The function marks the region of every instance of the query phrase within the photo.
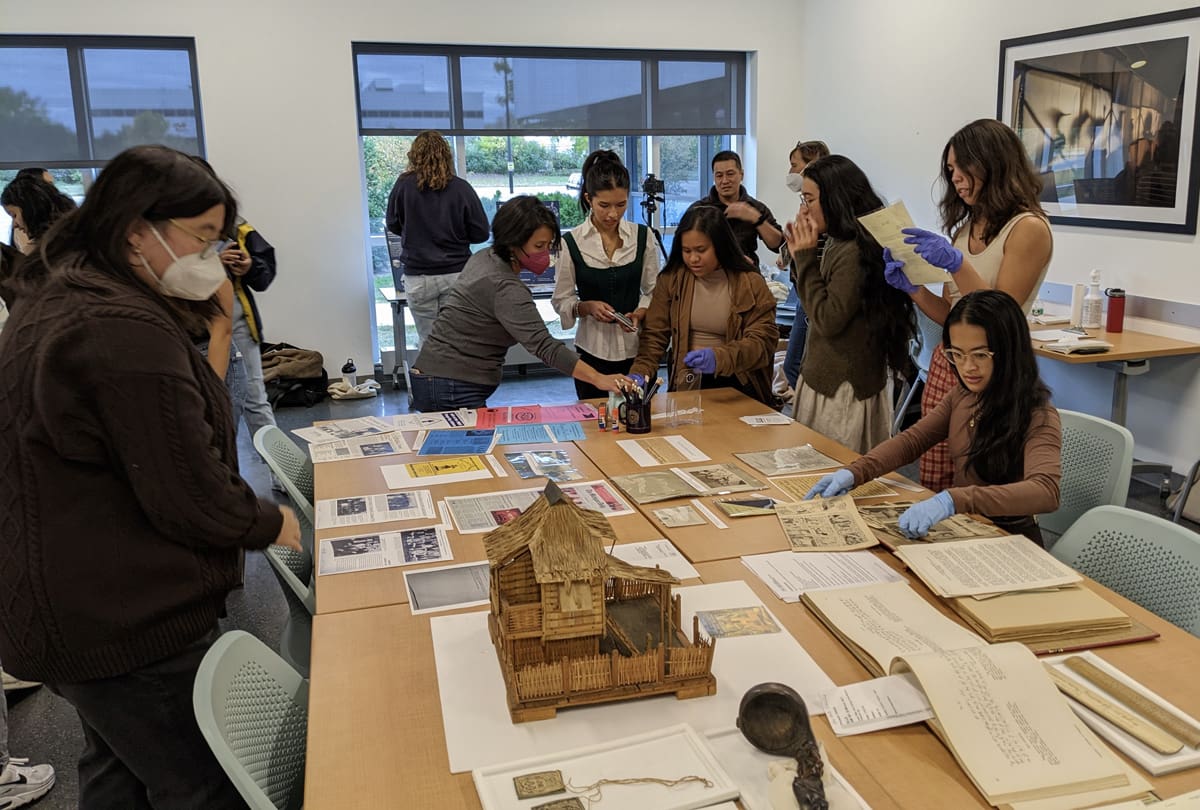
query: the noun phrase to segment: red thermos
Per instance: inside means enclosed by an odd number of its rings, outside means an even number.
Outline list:
[[[1104,291],[1108,299],[1106,325],[1105,332],[1118,333],[1123,332],[1123,322],[1125,310],[1126,294],[1124,290],[1119,288],[1109,288]]]

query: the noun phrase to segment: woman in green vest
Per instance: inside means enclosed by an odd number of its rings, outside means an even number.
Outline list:
[[[638,352],[638,329],[647,309],[661,265],[647,228],[624,218],[630,195],[630,175],[619,156],[611,150],[596,150],[583,163],[580,205],[587,219],[562,237],[565,248],[556,265],[556,283],[552,301],[565,330],[578,323],[575,350],[589,366],[604,374],[627,374]],[[605,397],[607,393],[577,378],[575,385],[579,399]],[[618,315],[627,319],[633,326],[620,323]]]

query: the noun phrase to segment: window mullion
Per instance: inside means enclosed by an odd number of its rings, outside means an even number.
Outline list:
[[[95,153],[92,143],[93,138],[90,106],[87,97],[86,69],[81,46],[68,46],[66,49],[76,127],[76,132],[80,158],[85,161],[95,160]]]

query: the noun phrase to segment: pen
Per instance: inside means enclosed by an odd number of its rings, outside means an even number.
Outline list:
[[[656,379],[654,383],[646,394],[646,398],[649,399],[653,397],[661,385],[663,381],[661,377]]]

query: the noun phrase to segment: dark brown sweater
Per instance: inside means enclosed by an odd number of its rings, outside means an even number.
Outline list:
[[[238,581],[238,548],[263,548],[276,538],[283,520],[275,504],[259,499],[238,474],[228,391],[195,348],[164,300],[149,288],[87,269],[52,276],[38,294],[21,301],[0,336],[0,660],[15,676],[50,682],[78,682],[123,674],[173,654],[215,627],[227,593]]]

